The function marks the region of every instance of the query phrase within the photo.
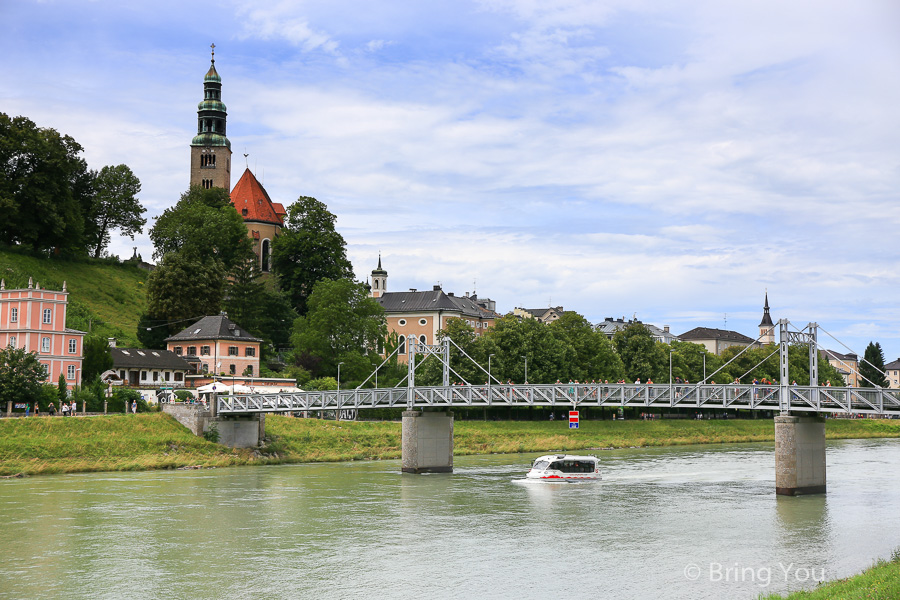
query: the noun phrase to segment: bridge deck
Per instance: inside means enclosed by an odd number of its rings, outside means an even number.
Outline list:
[[[791,386],[680,384],[584,384],[514,385],[462,385],[408,388],[403,387],[271,394],[219,395],[217,401],[218,414],[233,414],[388,408],[452,408],[534,406],[560,407],[564,409],[586,407],[624,407],[768,410],[833,413],[851,413],[900,415],[900,390],[892,389]]]

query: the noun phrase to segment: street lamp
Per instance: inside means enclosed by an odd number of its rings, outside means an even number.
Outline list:
[[[703,358],[703,383],[705,383],[706,377],[706,355],[705,350],[702,356]]]
[[[343,362],[339,362],[337,366],[337,390],[339,393],[340,389],[340,371],[341,365],[345,363]]]
[[[672,386],[673,382],[672,377],[672,360],[674,350],[670,349],[669,354],[669,381],[670,403],[673,399],[672,390]]]
[[[527,356],[523,356],[520,358],[523,358],[525,362],[524,361],[525,367],[525,374],[524,379],[525,379],[524,383],[526,384],[528,383],[527,370]]]

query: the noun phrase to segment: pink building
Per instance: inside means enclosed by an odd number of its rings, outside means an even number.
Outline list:
[[[65,327],[68,292],[64,281],[62,291],[43,290],[29,278],[28,289],[6,289],[4,280],[0,280],[0,347],[23,348],[28,351],[37,353],[39,360],[46,366],[48,383],[56,384],[60,375],[64,373],[69,390],[81,384],[83,353],[83,338],[87,333]]]
[[[189,327],[165,340],[168,350],[190,362],[199,363],[198,372],[205,373],[229,376],[237,376],[258,377],[260,361],[260,344],[262,340],[251,335],[229,319],[224,312],[219,315],[204,317]]]

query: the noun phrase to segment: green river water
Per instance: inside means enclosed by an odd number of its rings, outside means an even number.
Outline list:
[[[855,440],[828,443],[828,494],[791,498],[774,495],[774,445],[753,444],[600,451],[603,481],[588,483],[525,482],[524,475],[536,454],[456,457],[454,474],[402,475],[395,461],[34,477],[0,482],[0,598],[309,598],[313,599],[548,598],[755,598],[757,594],[813,587],[816,581],[854,574],[900,545],[900,440]]]

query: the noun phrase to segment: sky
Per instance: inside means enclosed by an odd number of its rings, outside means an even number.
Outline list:
[[[300,196],[314,196],[335,214],[357,277],[365,281],[381,256],[390,292],[443,285],[443,290],[495,299],[498,312],[554,306],[576,311],[595,323],[608,317],[641,319],[679,334],[699,326],[733,330],[755,338],[767,292],[774,320],[789,319],[793,330],[818,322],[821,346],[862,355],[870,340],[882,344],[887,362],[900,357],[898,226],[900,222],[900,4],[893,0],[744,0],[494,0],[202,2],[74,0],[0,0],[0,112],[23,116],[76,138],[91,169],[125,163],[140,177],[149,226],[133,240],[114,233],[110,252],[127,259],[135,245],[146,260],[154,255],[147,229],[188,188],[190,148],[213,42],[234,156],[232,186],[249,166],[275,201],[288,206]]]

